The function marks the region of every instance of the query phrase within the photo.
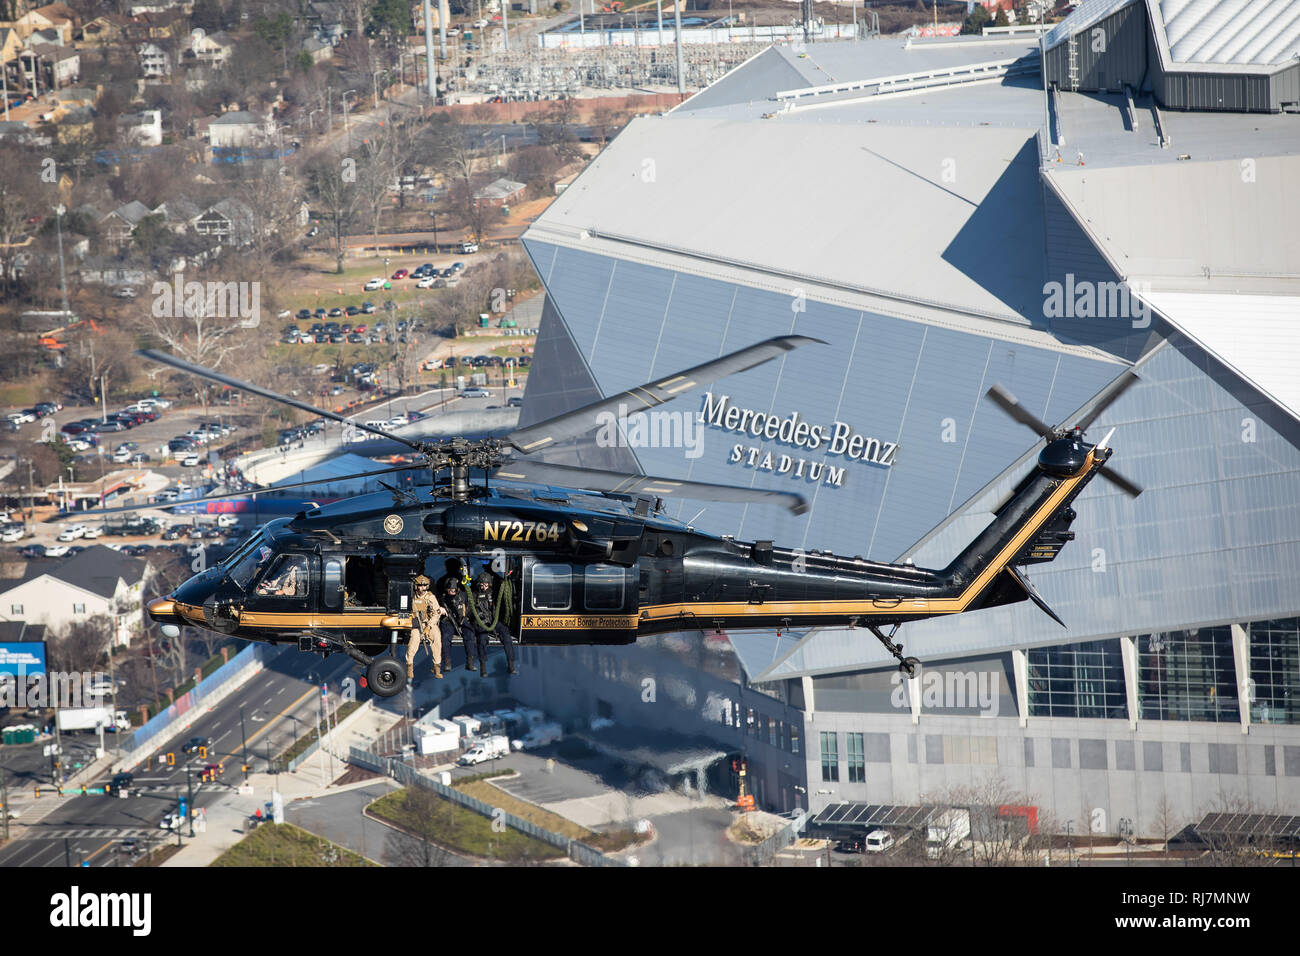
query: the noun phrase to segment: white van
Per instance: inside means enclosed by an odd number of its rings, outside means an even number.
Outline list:
[[[895,840],[887,830],[877,829],[869,832],[864,842],[864,852],[871,853],[882,853],[893,847]]]

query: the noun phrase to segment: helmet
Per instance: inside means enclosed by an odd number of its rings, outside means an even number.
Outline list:
[[[424,575],[419,575],[414,580],[415,587],[430,587],[430,579]]]

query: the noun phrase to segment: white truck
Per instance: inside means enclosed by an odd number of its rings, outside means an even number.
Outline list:
[[[64,732],[83,730],[96,731],[101,725],[106,732],[130,729],[131,724],[125,710],[114,711],[110,706],[97,706],[99,707],[60,708],[56,711],[59,731]]]
[[[465,766],[475,765],[485,761],[500,757],[508,756],[510,752],[510,745],[507,737],[499,735],[491,735],[483,738],[457,760],[458,764]]]
[[[960,809],[949,809],[935,818],[927,827],[925,850],[928,858],[937,859],[947,850],[955,850],[970,833],[969,811]]]

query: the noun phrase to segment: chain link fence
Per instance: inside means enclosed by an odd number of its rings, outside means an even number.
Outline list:
[[[381,756],[357,747],[349,748],[348,761],[369,770],[387,775],[405,786],[416,786],[430,790],[446,800],[493,820],[501,820],[504,825],[533,838],[565,851],[569,858],[583,866],[626,866],[626,861],[610,857],[574,839],[557,834],[435,780],[394,758]]]

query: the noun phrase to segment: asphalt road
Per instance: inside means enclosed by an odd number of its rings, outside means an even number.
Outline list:
[[[128,857],[112,852],[119,840],[133,838],[141,842],[175,840],[175,831],[160,829],[161,820],[188,790],[186,764],[193,772],[194,807],[208,807],[238,789],[245,732],[253,769],[261,770],[301,732],[307,730],[318,713],[317,687],[323,679],[337,689],[339,680],[352,673],[352,662],[342,655],[323,661],[315,655],[301,654],[291,647],[269,662],[266,669],[175,738],[162,742],[153,755],[175,752],[175,766],[159,766],[154,758],[134,771],[135,785],[126,798],[92,795],[59,798],[63,804],[28,830],[28,834],[0,850],[0,866],[23,867],[77,865],[86,860],[92,866],[129,865]],[[206,760],[181,754],[181,748],[192,735],[212,738],[213,755]],[[206,764],[220,762],[225,767],[215,783],[199,783],[197,772]],[[87,786],[103,787],[107,776]],[[241,706],[245,718],[241,731]]]

